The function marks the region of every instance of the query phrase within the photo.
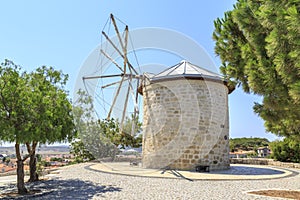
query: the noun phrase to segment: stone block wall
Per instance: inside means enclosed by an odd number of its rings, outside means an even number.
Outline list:
[[[195,167],[199,165],[210,166],[210,170],[229,169],[229,133],[228,110],[228,88],[221,82],[216,82],[207,80],[181,79],[152,83],[146,84],[143,88],[143,98],[144,102],[143,109],[144,114],[143,125],[143,148],[142,163],[144,168],[164,168],[168,167],[173,169],[188,170],[195,170]]]

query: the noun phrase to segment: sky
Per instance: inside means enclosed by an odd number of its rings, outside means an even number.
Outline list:
[[[51,66],[69,75],[69,80],[67,88],[72,96],[76,79],[81,67],[91,52],[100,44],[101,32],[111,12],[124,22],[126,22],[132,30],[137,29],[151,27],[156,27],[176,31],[187,36],[203,47],[210,56],[216,66],[220,66],[220,59],[214,54],[214,42],[212,38],[214,27],[213,21],[217,18],[223,16],[225,11],[232,9],[235,0],[219,1],[221,0],[199,1],[194,0],[184,1],[158,0],[146,1],[136,0],[120,1],[112,0],[108,1],[92,0],[82,1],[84,0],[43,0],[45,1],[31,0],[25,1],[9,0],[11,1],[0,1],[1,12],[0,13],[0,61],[3,62],[5,58],[11,60],[17,64],[22,66],[25,70],[30,71],[42,65]],[[273,141],[276,137],[270,133],[266,133],[261,119],[253,113],[252,107],[255,102],[260,102],[262,97],[246,94],[238,87],[229,97],[230,127],[230,137],[265,137]]]

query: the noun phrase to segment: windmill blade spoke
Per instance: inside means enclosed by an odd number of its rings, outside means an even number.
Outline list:
[[[119,66],[117,62],[116,62],[106,53],[101,49],[100,52],[106,57],[113,63],[123,72],[125,71]]]
[[[123,59],[124,57],[124,56],[120,50],[118,48],[110,39],[107,34],[103,31],[102,32],[102,33],[108,41],[113,47],[120,55],[120,57],[121,55]]]
[[[134,68],[129,62],[127,59],[127,63],[130,69],[132,69],[135,74],[138,75],[138,73]]]
[[[118,96],[124,80],[124,75],[121,80],[120,84],[117,90],[116,95],[115,95],[111,106],[108,114],[107,119],[110,119],[111,114],[114,106],[116,102]]]
[[[102,33],[108,41],[112,46],[119,54],[124,60],[124,55],[122,53],[118,48],[110,39],[107,34],[103,31],[102,32]],[[139,73],[133,68],[133,67],[129,61],[128,60],[126,61],[129,67],[133,70],[136,75]]]
[[[122,112],[122,117],[120,125],[121,125],[120,133],[122,133],[123,129],[123,123],[125,118],[127,107],[129,94],[130,92],[130,85],[128,85],[128,87],[125,100],[124,105],[123,114]]]
[[[131,132],[131,136],[134,136],[135,132],[135,125],[136,121],[135,118],[136,117],[134,114],[132,121],[132,125],[131,129],[132,127]]]
[[[128,67],[131,73],[132,73],[133,70],[136,75],[138,74],[138,73],[128,61],[127,54],[128,37],[129,35],[128,27],[126,24],[125,31],[125,45],[123,50],[124,54],[124,62],[126,59],[126,61],[128,65]]]
[[[124,46],[124,51],[123,49],[125,55],[125,50],[127,54],[128,37],[128,27],[126,24],[125,31],[125,37],[124,41],[125,45]]]
[[[128,91],[127,93],[125,102],[124,107],[122,118],[121,125],[121,133],[123,130],[123,123],[125,118],[125,114],[127,109],[127,105],[128,101],[129,93],[131,94],[134,104],[134,111],[133,118],[130,120],[132,120],[131,133],[132,137],[135,133],[136,119],[136,115],[139,111],[137,101],[137,97],[134,92],[133,86],[132,85],[130,80],[128,83],[129,84]]]
[[[132,69],[133,67],[129,64],[127,56],[127,52],[128,36],[128,27],[126,24],[125,30],[125,34],[124,45],[122,39],[119,32],[118,28],[113,15],[111,13],[111,18],[118,38],[123,51],[124,66],[124,70],[122,71],[126,72],[126,64],[128,64],[130,72],[132,73]],[[137,74],[136,71],[135,73]]]
[[[137,79],[136,95],[135,98],[136,104],[138,101],[138,95],[139,81],[141,80]]]
[[[110,83],[106,85],[101,86],[102,89],[112,86],[121,82],[122,81],[115,81],[117,82]],[[125,79],[123,80],[125,81],[129,79],[127,78]]]
[[[139,83],[139,79],[137,79],[137,86],[135,95],[135,99],[134,104],[135,102],[135,107],[132,120],[131,135],[134,136],[135,132],[136,122],[137,122],[136,118],[138,113],[139,113],[138,102],[138,91]]]
[[[130,81],[129,83],[130,89],[131,93],[130,91],[134,104],[134,110],[138,112],[138,106],[136,97],[134,91],[133,87]]]
[[[128,26],[126,26],[125,31],[125,47],[123,47],[124,59],[124,71],[126,71],[126,67],[128,59],[127,56],[127,45],[128,31]],[[129,64],[128,66],[129,70],[132,75],[132,71],[130,67],[129,68]]]
[[[115,20],[113,14],[110,15],[110,16],[112,20],[115,30],[117,34],[117,36],[121,45],[121,46],[124,52],[124,47],[120,34]]]
[[[121,77],[120,81],[115,80],[105,82],[101,87],[101,89],[107,88],[112,86],[116,87],[115,93],[111,100],[111,105],[108,112],[107,119],[110,119],[113,114],[113,110],[119,109],[122,112],[116,113],[123,116],[119,116],[120,122],[120,133],[123,133],[124,125],[127,117],[127,110],[134,108],[134,112],[132,116],[132,124],[131,131],[132,135],[136,129],[136,122],[137,116],[139,112],[138,99],[138,88],[135,88],[135,83],[132,82],[132,80],[137,79],[137,87],[139,86],[140,80],[138,80],[143,78],[132,65],[129,61],[128,54],[128,43],[130,38],[129,35],[129,30],[127,25],[123,23],[125,26],[124,32],[120,32],[117,21],[115,17],[111,13],[110,17],[117,37],[112,39],[103,31],[102,32],[103,37],[109,42],[106,43],[112,47],[113,52],[117,52],[117,56],[121,56],[124,61],[119,62],[116,57],[102,49],[100,49],[100,53],[104,56],[101,58],[108,59],[112,63],[120,70],[121,70],[121,74],[104,75],[98,76],[83,77],[83,79],[106,78]],[[118,109],[117,104],[120,99],[123,107],[123,108]],[[123,88],[126,93],[123,97]],[[130,131],[129,129],[125,131]],[[123,82],[126,81],[126,84]]]
[[[136,79],[138,79],[143,78],[139,75],[129,74],[126,74],[122,75],[129,78],[130,77]]]
[[[92,79],[106,78],[119,77],[123,77],[124,74],[112,74],[114,75],[109,75],[95,76],[82,77],[83,80]]]

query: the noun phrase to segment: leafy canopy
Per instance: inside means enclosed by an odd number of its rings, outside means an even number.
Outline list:
[[[293,162],[300,163],[300,142],[299,138],[295,137],[288,137],[290,138],[286,138],[282,141],[275,141],[271,143],[270,142],[270,146],[272,151],[271,157],[275,159],[276,160],[284,162]]]
[[[264,138],[248,138],[242,137],[244,138],[231,138],[229,141],[230,147],[230,151],[232,152],[236,151],[241,150],[247,151],[252,150],[256,151],[258,147],[268,146],[269,144],[269,143],[268,139]]]
[[[72,139],[75,133],[75,127],[73,122],[72,107],[67,97],[67,93],[64,89],[67,80],[67,76],[58,71],[54,70],[52,67],[48,68],[44,66],[31,73],[22,72],[20,67],[16,65],[11,61],[5,60],[0,67],[0,126],[2,131],[0,134],[0,140],[22,144],[33,142],[48,143],[60,142]]]
[[[78,134],[80,140],[71,145],[73,149],[76,145],[80,147],[82,151],[85,150],[90,153],[96,158],[113,157],[117,154],[119,150],[118,147],[122,147],[124,148],[128,146],[135,147],[140,147],[142,142],[142,135],[138,133],[141,131],[141,123],[138,122],[138,119],[132,120],[126,117],[122,132],[120,134],[120,125],[117,120],[113,119],[109,119],[99,120],[94,116],[95,111],[93,106],[93,102],[91,97],[83,91],[78,91],[79,98],[74,104],[73,110],[74,116],[75,121]],[[135,123],[134,130],[134,135],[131,134],[132,128],[132,123]],[[84,144],[85,149],[80,145]]]
[[[31,89],[32,101],[31,108],[33,111],[31,122],[32,124],[31,129],[32,137],[38,138],[37,142],[44,143],[49,143],[71,141],[75,134],[75,126],[73,120],[72,110],[72,106],[68,98],[67,93],[64,88],[65,85],[68,78],[68,76],[63,74],[59,71],[54,70],[52,67],[46,67],[44,66],[39,68],[35,71],[29,74],[29,84]]]
[[[0,69],[0,126],[1,130],[0,135],[0,140],[10,142],[24,142],[26,139],[26,134],[30,128],[30,125],[27,120],[31,117],[32,112],[29,107],[30,107],[31,101],[30,96],[26,95],[27,91],[30,91],[30,88],[27,83],[26,79],[27,75],[25,72],[21,72],[21,68],[10,61],[6,60],[1,64]]]
[[[0,126],[1,130],[0,135],[0,140],[15,143],[15,147],[17,160],[17,186],[19,194],[24,194],[28,192],[24,183],[24,171],[23,162],[30,156],[30,182],[38,179],[36,175],[35,151],[38,143],[51,143],[65,141],[70,141],[75,135],[75,127],[73,122],[72,107],[68,99],[64,86],[67,80],[67,76],[58,71],[54,70],[52,67],[48,68],[44,66],[31,73],[23,72],[20,67],[16,65],[11,61],[7,60],[0,65]],[[27,148],[28,154],[23,156],[20,149],[20,144],[25,144]]]
[[[215,30],[213,34],[213,38],[216,42],[215,49],[216,54],[219,55],[223,63],[220,69],[227,79],[231,79],[231,84],[242,85],[244,92],[251,92],[263,96],[263,102],[254,104],[254,111],[265,120],[266,129],[271,132],[282,136],[299,135],[300,131],[300,30],[299,26],[300,22],[300,0],[283,0],[279,1],[265,0],[238,0],[232,11],[226,12],[224,18],[215,20]]]

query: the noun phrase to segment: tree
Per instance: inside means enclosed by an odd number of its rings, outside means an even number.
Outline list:
[[[241,150],[247,151],[252,150],[256,151],[258,147],[267,146],[269,145],[269,143],[268,139],[264,138],[248,138],[242,137],[244,138],[232,138],[229,140],[230,150],[232,152],[236,151]]]
[[[83,142],[79,139],[77,139],[71,143],[71,148],[70,153],[74,155],[75,161],[73,162],[77,163],[81,163],[81,162],[94,160],[95,158],[92,153],[91,154],[85,146]]]
[[[123,147],[126,146],[136,147],[137,148],[142,146],[142,133],[141,135],[142,128],[142,124],[139,120],[139,117],[137,116],[134,117],[133,113],[131,116],[132,117],[126,117],[124,121],[122,132],[123,138],[124,139],[120,141],[123,141]]]
[[[74,102],[73,110],[75,122],[78,133],[78,141],[73,143],[73,154],[80,159],[85,155],[92,154],[96,158],[101,158],[111,156],[113,159],[117,152],[117,148],[109,138],[103,134],[98,120],[94,114],[95,114],[91,96],[80,90],[78,93],[79,97],[75,103]],[[81,145],[84,144],[84,147]]]
[[[102,134],[106,137],[110,139],[110,140],[115,146],[123,148],[130,146],[131,147],[140,147],[142,144],[142,135],[138,133],[141,131],[141,124],[138,120],[138,118],[137,117],[134,121],[133,116],[132,118],[126,117],[124,121],[123,128],[121,132],[120,129],[120,125],[116,119],[112,118],[110,119],[98,120],[99,126],[100,124]],[[132,131],[132,125],[134,122],[135,124],[133,132]]]
[[[136,125],[134,129],[134,135],[127,133],[130,125],[130,132],[131,134],[131,125],[133,121],[128,118],[125,119],[124,127],[122,132],[120,134],[120,126],[117,120],[111,119],[98,120],[94,115],[95,110],[94,109],[91,97],[83,91],[78,91],[79,99],[77,100],[73,109],[76,125],[80,142],[73,145],[80,145],[82,141],[85,147],[93,156],[97,158],[112,157],[113,159],[118,152],[120,146],[124,148],[127,146],[137,147],[141,146],[141,135],[138,135],[138,133],[141,129],[141,123],[137,123],[138,119],[135,121]],[[84,150],[82,147],[80,152]]]
[[[20,144],[25,142],[26,138],[25,136],[28,132],[29,125],[27,120],[32,112],[29,108],[30,102],[30,97],[25,94],[30,90],[26,82],[26,73],[22,72],[21,71],[20,67],[16,66],[13,62],[6,60],[1,64],[0,69],[0,126],[1,128],[0,139],[4,141],[11,142],[15,142],[15,148],[17,160],[17,186],[19,194],[23,194],[27,193],[24,183],[24,162],[29,156],[27,155],[22,157],[20,149]]]
[[[275,141],[269,144],[272,151],[271,157],[275,159],[276,160],[283,162],[293,162],[300,163],[300,142],[299,138],[295,137],[288,137],[290,138],[286,138],[282,141]]]
[[[30,74],[21,71],[21,68],[10,61],[6,60],[0,67],[0,128],[1,126],[0,140],[15,143],[15,147],[17,160],[17,185],[19,194],[24,194],[28,192],[24,184],[24,161],[29,157],[31,158],[30,163],[30,168],[31,175],[36,173],[35,151],[38,143],[50,143],[72,139],[75,133],[74,130],[73,118],[71,112],[71,105],[68,100],[65,92],[62,86],[65,84],[66,79],[61,77],[61,73],[50,68],[43,67]],[[22,156],[20,149],[20,144],[25,144],[28,151],[27,155]]]
[[[226,12],[224,18],[215,20],[215,30],[213,34],[213,38],[216,42],[215,49],[216,54],[219,55],[223,63],[221,67],[221,71],[230,82],[231,85],[241,85],[245,92],[250,92],[263,96],[263,102],[254,104],[254,110],[265,122],[265,126],[268,131],[281,136],[289,136],[296,135],[300,138],[300,32],[299,26],[300,22],[300,4],[299,0],[285,0],[279,1],[263,0],[238,0],[232,11]]]
[[[38,180],[38,175],[36,171],[36,158],[35,154],[38,143],[49,144],[56,142],[62,142],[71,141],[75,135],[75,126],[73,121],[72,106],[68,99],[67,94],[64,87],[69,76],[55,70],[51,67],[48,68],[44,66],[39,68],[35,71],[29,74],[28,83],[31,89],[32,94],[31,99],[31,105],[30,107],[33,112],[30,119],[31,125],[28,131],[32,134],[28,136],[32,139],[25,142],[30,158],[30,182]]]

